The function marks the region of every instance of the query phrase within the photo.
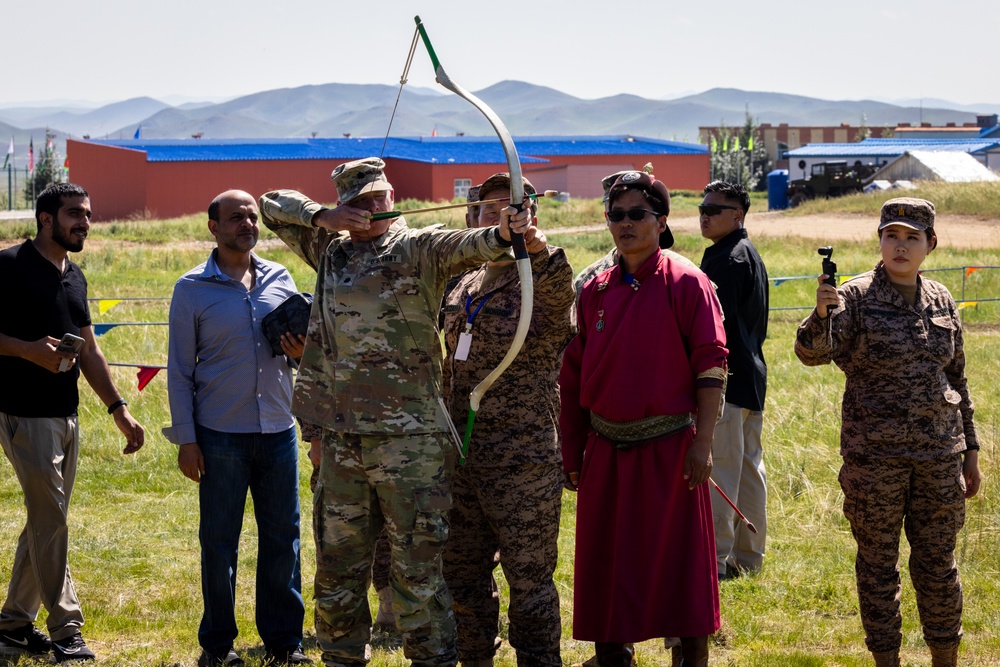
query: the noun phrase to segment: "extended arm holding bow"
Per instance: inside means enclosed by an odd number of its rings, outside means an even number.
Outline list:
[[[508,368],[523,346],[531,321],[533,301],[533,283],[530,260],[526,249],[523,235],[511,233],[512,243],[521,286],[521,306],[519,323],[509,350],[498,366],[477,385],[470,395],[470,408],[464,439],[462,444],[461,463],[467,454],[476,414],[482,398],[499,376]],[[477,97],[454,82],[445,71],[438,59],[421,20],[418,15],[415,20],[419,32],[433,64],[437,82],[472,104],[484,114],[498,135],[506,156],[510,181],[510,203],[519,211],[524,207],[524,192],[522,175],[518,155],[512,139],[504,124],[492,109]]]

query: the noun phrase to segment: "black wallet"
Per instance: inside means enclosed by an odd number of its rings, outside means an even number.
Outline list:
[[[313,298],[310,293],[298,293],[289,297],[270,313],[261,320],[261,329],[272,350],[273,356],[283,355],[280,340],[281,335],[286,332],[296,335],[306,335]]]

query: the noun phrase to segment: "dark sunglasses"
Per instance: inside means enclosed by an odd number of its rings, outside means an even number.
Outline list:
[[[741,210],[740,207],[727,205],[699,205],[698,208],[700,215],[711,217],[717,216],[724,210]]]
[[[644,219],[647,213],[656,216],[661,216],[658,212],[638,207],[636,207],[628,210],[616,209],[604,212],[608,221],[615,223],[623,221],[626,216],[632,221],[638,222]]]

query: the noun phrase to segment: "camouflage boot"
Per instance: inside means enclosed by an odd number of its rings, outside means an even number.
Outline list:
[[[929,647],[932,659],[932,667],[957,667],[958,651],[958,644],[950,647],[944,648]]]
[[[872,652],[876,667],[900,667],[899,649],[881,652]]]

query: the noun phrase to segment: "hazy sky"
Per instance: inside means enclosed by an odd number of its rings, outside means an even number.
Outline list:
[[[53,0],[3,0],[4,70],[0,80],[0,104],[73,99],[109,102],[140,96],[220,99],[270,89],[331,82],[398,84],[413,32],[413,15],[420,14],[446,71],[462,86],[474,91],[506,79],[527,81],[588,99],[621,93],[657,98],[721,87],[797,94],[829,99],[902,98],[943,98],[960,103],[1000,102],[999,50],[991,27],[1000,21],[1000,4],[996,0],[796,2],[785,0],[695,2],[560,0],[511,0],[504,2],[369,0],[162,0],[158,2]],[[410,71],[410,85],[435,86],[430,61],[421,46]]]

